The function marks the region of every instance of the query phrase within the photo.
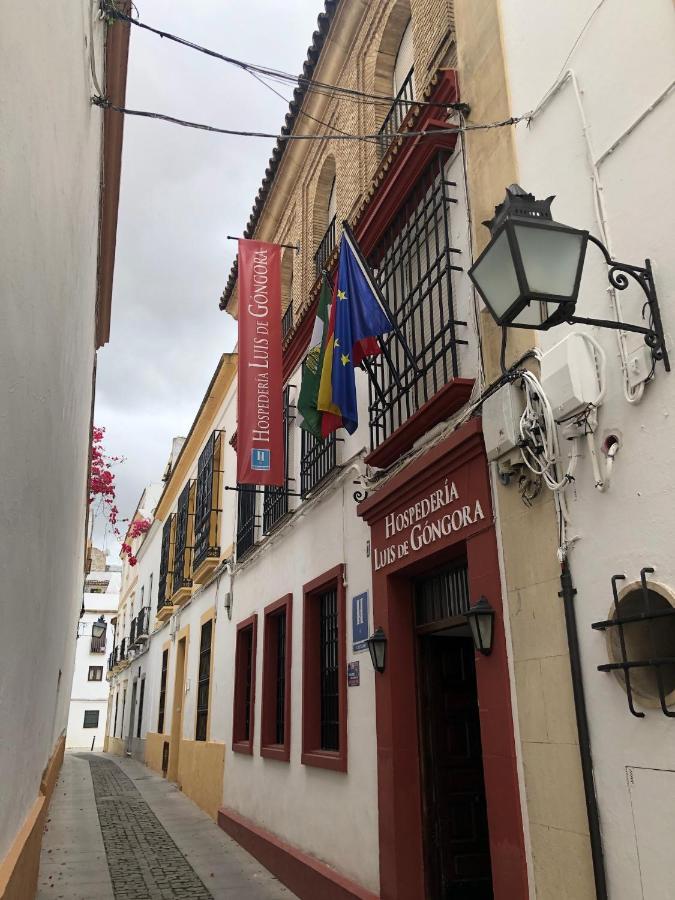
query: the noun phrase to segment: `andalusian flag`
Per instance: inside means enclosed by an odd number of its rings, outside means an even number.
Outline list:
[[[323,413],[317,409],[317,404],[327,336],[331,303],[331,288],[327,277],[324,273],[323,280],[314,327],[308,351],[302,366],[301,386],[297,405],[299,417],[299,426],[320,439],[322,436],[322,423]]]
[[[380,350],[377,338],[394,328],[380,298],[380,293],[346,223],[341,241],[337,276],[323,361],[317,407],[324,415],[321,434],[325,437],[341,425],[351,434],[358,427],[358,415],[355,376],[355,369],[365,357],[378,354]]]

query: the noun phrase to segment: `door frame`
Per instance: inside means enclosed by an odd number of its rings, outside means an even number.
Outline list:
[[[495,634],[491,656],[475,655],[494,897],[499,900],[528,896],[527,871],[511,703],[511,691],[503,619],[503,602],[487,460],[484,449],[480,419],[472,419],[408,466],[359,506],[358,511],[371,527],[371,546],[381,552],[373,552],[373,625],[384,629],[388,642],[386,671],[375,678],[380,865],[380,893],[383,900],[425,900],[425,865],[422,832],[422,789],[417,707],[416,634],[414,625],[412,577],[434,570],[464,551],[468,564],[470,601],[474,605],[485,594],[495,610]],[[392,521],[413,509],[425,498],[445,490],[446,481],[456,483],[461,502],[480,503],[483,515],[413,550],[409,540],[406,553],[383,563],[382,549],[392,544]],[[405,524],[393,540],[405,539],[409,530]]]
[[[169,759],[167,774],[167,779],[176,783],[179,779],[180,750],[182,739],[182,731],[185,700],[185,687],[189,638],[189,624],[178,633],[176,640],[176,648],[174,668],[174,681]]]
[[[130,711],[129,730],[126,741],[125,752],[127,755],[131,755],[132,749],[132,745],[134,734],[134,722],[137,699],[138,685],[139,678],[137,677],[132,680],[132,689],[130,705]]]

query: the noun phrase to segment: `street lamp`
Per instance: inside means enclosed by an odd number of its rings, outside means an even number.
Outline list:
[[[92,623],[92,638],[97,639],[101,639],[106,635],[107,627],[107,623],[105,618],[102,614],[98,619]]]
[[[545,330],[564,322],[589,324],[643,334],[655,360],[662,360],[667,372],[670,368],[650,260],[642,267],[613,260],[604,245],[586,231],[563,225],[553,220],[550,209],[554,196],[539,200],[516,184],[507,187],[504,201],[496,207],[494,219],[482,223],[490,229],[491,240],[469,271],[470,278],[499,326]],[[588,242],[600,248],[609,269],[608,278],[613,289],[624,290],[629,286],[629,275],[646,294],[649,317],[647,326],[608,320],[592,319],[575,315],[580,283]]]
[[[373,667],[378,673],[383,673],[385,669],[387,639],[384,630],[379,626],[372,635],[368,638],[367,643]]]
[[[494,631],[494,624],[495,612],[488,600],[482,595],[478,602],[467,611],[466,615],[468,619],[474,643],[475,649],[484,655],[490,655],[492,650]]]

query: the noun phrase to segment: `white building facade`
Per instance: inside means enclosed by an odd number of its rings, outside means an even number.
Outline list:
[[[78,625],[74,672],[66,737],[66,749],[103,750],[109,690],[109,684],[106,677],[106,664],[108,655],[114,643],[114,619],[118,609],[120,582],[120,567],[107,567],[102,571],[92,571],[86,576],[82,605],[82,614]],[[102,638],[92,634],[93,623],[105,624],[106,630]]]

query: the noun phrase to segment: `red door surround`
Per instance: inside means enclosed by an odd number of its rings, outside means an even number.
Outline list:
[[[528,896],[526,865],[512,719],[510,685],[501,610],[501,586],[487,466],[480,419],[473,419],[411,464],[360,505],[357,512],[371,525],[374,625],[383,627],[388,638],[387,670],[376,678],[376,711],[380,861],[380,889],[382,900],[423,900],[426,894],[422,837],[422,801],[417,714],[415,643],[411,577],[439,566],[455,555],[467,555],[471,602],[485,594],[497,612],[493,652],[488,658],[477,654],[476,663],[494,894],[496,900],[519,900]]]

